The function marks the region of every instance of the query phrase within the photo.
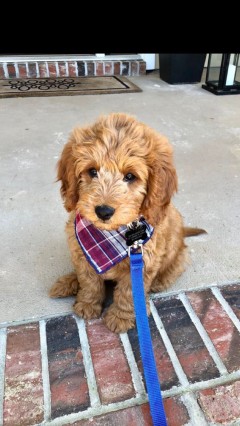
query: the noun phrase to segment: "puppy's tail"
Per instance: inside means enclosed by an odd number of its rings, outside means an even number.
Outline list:
[[[207,234],[207,231],[203,230],[205,229],[190,227],[184,227],[184,237],[196,236],[202,234]]]
[[[58,298],[72,296],[77,295],[79,289],[79,285],[76,273],[70,273],[70,274],[60,277],[51,288],[49,292],[49,296],[53,298]]]

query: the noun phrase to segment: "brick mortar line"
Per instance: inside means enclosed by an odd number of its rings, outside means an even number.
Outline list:
[[[196,395],[190,394],[186,394],[182,395],[181,399],[185,406],[186,406],[190,419],[190,425],[193,424],[192,422],[194,419],[194,426],[208,426],[208,422],[207,422],[203,412],[200,407],[195,396]]]
[[[139,76],[140,74],[140,62],[138,62],[137,67],[137,72]]]
[[[44,78],[49,78],[50,77],[49,66],[49,62],[47,61],[45,61],[45,65],[47,76],[47,77]]]
[[[123,67],[122,60],[120,60],[120,74],[122,77],[122,73]]]
[[[152,293],[151,295],[151,299],[155,300],[156,299],[163,298],[167,298],[175,296],[183,292],[185,293],[192,292],[199,292],[208,289],[221,287],[229,285],[234,285],[238,284],[240,287],[240,280],[238,279],[239,280],[234,280],[217,282],[213,282],[196,288],[192,287],[185,290],[184,289],[173,291],[166,292]]]
[[[75,72],[77,78],[78,76],[78,68],[77,61],[73,61],[73,62],[75,66]]]
[[[1,347],[0,356],[0,425],[3,425],[3,411],[4,393],[5,371],[5,369],[6,351],[7,337],[7,332],[6,328],[0,330],[0,349]]]
[[[60,77],[60,73],[58,61],[55,61],[56,75],[56,77]]]
[[[159,316],[156,308],[151,300],[150,301],[150,306],[152,314],[158,330],[160,334],[168,353],[173,365],[173,367],[182,386],[186,386],[190,384],[185,373],[181,365],[176,353],[168,336],[160,317]]]
[[[6,79],[9,79],[9,75],[6,61],[5,63],[3,63],[4,74]]]
[[[66,72],[66,77],[69,77],[69,66],[68,62],[65,62]]]
[[[127,360],[130,370],[135,391],[136,391],[136,396],[145,396],[146,398],[146,392],[144,387],[143,380],[142,376],[137,366],[133,352],[127,333],[122,333],[119,335],[123,345]]]
[[[48,358],[47,347],[46,328],[46,324],[45,320],[40,320],[39,323],[40,344],[41,352],[42,374],[43,391],[44,405],[44,421],[48,421],[51,417],[51,397],[50,384],[49,377]]]
[[[71,315],[73,315],[75,319],[76,318],[73,312],[74,311],[65,311],[67,312],[55,313],[57,314],[44,315],[39,317],[35,317],[29,318],[25,320],[19,320],[8,322],[6,322],[0,323],[0,329],[15,326],[27,324],[34,322],[38,322],[42,320],[46,320],[64,316]]]
[[[146,397],[135,397],[130,399],[123,401],[107,404],[109,405],[102,405],[98,407],[90,407],[86,410],[81,412],[68,414],[46,422],[45,421],[34,426],[61,426],[66,424],[75,422],[79,420],[88,419],[98,416],[111,413],[117,411],[144,404],[148,401]]]
[[[189,385],[181,386],[173,386],[170,390],[162,391],[162,395],[164,399],[165,398],[179,395],[188,392],[195,392],[201,390],[207,389],[218,386],[234,382],[235,381],[240,379],[240,370],[238,370],[234,372],[226,375],[204,381],[200,381],[195,383],[189,383]]]
[[[189,315],[191,320],[203,341],[209,353],[217,367],[221,375],[224,375],[228,373],[227,369],[221,359],[207,332],[203,326],[200,320],[191,305],[190,302],[185,293],[179,293],[179,298],[183,304],[186,310]]]
[[[26,70],[27,78],[31,78],[29,76],[29,64],[27,61],[26,66]]]
[[[72,413],[58,418],[40,423],[35,426],[60,426],[80,420],[87,419],[98,416],[110,413],[143,404],[148,402],[147,394],[146,396],[136,397],[123,401],[106,405],[102,405],[97,407],[89,407],[87,410],[76,413]],[[178,396],[182,396],[187,409],[190,409],[190,414],[193,413],[194,404],[192,400],[191,393],[201,390],[228,383],[240,379],[240,369],[238,372],[232,373],[227,376],[209,380],[209,381],[195,383],[188,386],[173,387],[171,391],[163,391],[162,394],[163,398]],[[205,425],[200,423],[199,426]],[[189,397],[185,396],[189,393]]]
[[[37,78],[40,78],[40,73],[39,64],[40,63],[36,62],[36,72]]]
[[[16,78],[19,78],[19,71],[18,64],[16,63],[14,63],[15,70]]]
[[[92,359],[87,335],[84,320],[77,317],[75,317],[78,329],[82,352],[83,357],[83,361],[88,385],[90,401],[92,407],[100,407],[101,403],[99,395],[98,390]]]
[[[230,306],[223,296],[218,288],[212,288],[211,290],[213,294],[219,302],[229,317],[232,321],[235,326],[240,333],[240,322],[239,320]]]

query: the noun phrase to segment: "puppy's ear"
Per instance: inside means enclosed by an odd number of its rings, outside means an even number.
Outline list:
[[[75,173],[75,160],[73,156],[73,146],[75,142],[72,136],[66,145],[65,145],[61,155],[61,157],[57,165],[57,181],[61,181],[61,194],[64,201],[64,206],[68,212],[72,211],[76,206],[79,196],[77,189],[77,179]]]
[[[169,204],[173,195],[177,190],[178,184],[176,171],[173,162],[172,148],[168,142],[167,139],[162,137],[159,143],[153,144],[153,149],[148,159],[149,165],[149,173],[147,187],[147,194],[143,202],[141,210],[142,214],[149,222],[154,227],[164,216],[166,208]]]

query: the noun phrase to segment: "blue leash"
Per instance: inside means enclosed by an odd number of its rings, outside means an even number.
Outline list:
[[[161,393],[161,389],[159,380],[153,351],[150,331],[147,314],[145,299],[143,277],[143,264],[142,253],[130,253],[130,263],[132,286],[133,299],[140,347],[141,356],[149,401],[150,410],[154,426],[167,426]]]

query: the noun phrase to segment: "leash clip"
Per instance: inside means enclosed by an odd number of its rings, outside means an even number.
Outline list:
[[[137,252],[137,250],[141,250],[141,254],[143,255],[143,244],[138,241],[135,241],[133,244],[128,247],[128,254],[129,258],[131,254],[131,250],[132,248],[135,254]]]

